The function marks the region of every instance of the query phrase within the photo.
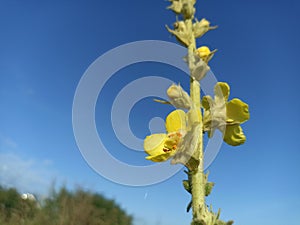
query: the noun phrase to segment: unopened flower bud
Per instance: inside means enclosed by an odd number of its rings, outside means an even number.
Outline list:
[[[208,63],[210,61],[214,54],[217,50],[210,51],[210,50],[207,46],[203,46],[199,48],[198,47],[197,52],[198,56],[205,62]]]
[[[191,33],[187,28],[185,23],[183,22],[185,21],[176,21],[178,22],[174,23],[174,30],[170,29],[167,25],[166,27],[169,32],[175,36],[179,43],[187,47],[191,44]]]
[[[180,14],[182,9],[182,2],[177,0],[170,0],[171,3],[172,1],[172,5],[166,8],[169,9],[170,9],[177,14]]]
[[[184,91],[180,85],[176,85],[174,84],[170,86],[167,91],[167,94],[170,100],[170,103],[176,107],[177,108],[191,109],[192,102],[190,97],[187,92]]]
[[[181,11],[184,18],[185,19],[191,19],[193,18],[195,13],[195,9],[192,3],[193,2],[191,2],[187,1],[189,2],[184,3],[182,7],[182,10]]]
[[[180,91],[178,86],[173,84],[174,85],[172,85],[168,88],[167,93],[168,97],[172,99],[175,98],[179,98],[180,96]]]
[[[200,20],[202,21],[197,21],[197,22],[193,24],[193,31],[195,38],[199,38],[204,35],[204,34],[210,30],[216,29],[218,27],[216,26],[211,27],[210,25],[210,22],[208,20],[204,19]]]
[[[203,46],[197,49],[198,55],[199,55],[201,59],[205,61],[205,60],[209,55],[211,53],[210,49],[206,46]]]

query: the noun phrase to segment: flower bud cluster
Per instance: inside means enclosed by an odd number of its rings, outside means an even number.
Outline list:
[[[180,15],[183,20],[174,22],[174,29],[170,29],[167,25],[166,27],[169,32],[176,37],[177,41],[184,46],[188,48],[194,49],[194,53],[189,51],[189,56],[186,60],[189,66],[191,73],[191,77],[195,80],[200,81],[206,74],[210,69],[208,63],[211,59],[216,51],[210,51],[209,47],[203,46],[197,49],[196,48],[195,38],[199,38],[203,36],[207,32],[217,28],[217,26],[210,26],[210,22],[204,18],[201,20],[194,19],[195,10],[194,6],[197,0],[169,0],[172,4],[167,8]]]
[[[172,4],[167,8],[170,9],[176,13],[177,14],[182,14],[183,18],[186,19],[193,19],[195,12],[196,11],[194,6],[196,2],[196,0],[169,0]]]

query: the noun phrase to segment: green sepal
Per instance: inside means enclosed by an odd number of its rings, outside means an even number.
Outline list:
[[[161,100],[159,99],[153,99],[153,101],[163,104],[167,104],[171,105],[172,104],[168,101]]]
[[[184,165],[191,171],[196,171],[198,168],[200,162],[199,160],[194,158],[195,157],[191,157],[187,163]]]
[[[209,196],[214,186],[214,182],[207,182],[205,185],[205,195],[206,197]]]
[[[190,182],[187,180],[183,180],[182,182],[184,187],[187,192],[191,193],[192,188],[191,187]]]

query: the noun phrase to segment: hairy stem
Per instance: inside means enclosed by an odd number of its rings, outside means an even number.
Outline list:
[[[206,206],[205,205],[205,179],[203,169],[204,164],[203,155],[203,137],[202,132],[200,132],[198,138],[198,142],[197,147],[194,153],[193,152],[193,157],[199,160],[199,165],[196,171],[193,171],[191,175],[192,193],[192,199],[193,217],[193,221],[199,221],[203,220],[204,212]],[[195,92],[198,93],[200,92],[200,86],[198,81],[193,80],[192,82],[191,80],[191,93]],[[192,98],[194,102],[197,106],[198,105],[200,96],[198,94],[197,99]],[[200,117],[200,121],[201,129],[202,131],[202,120]]]
[[[193,153],[193,157],[199,161],[199,165],[197,169],[193,171],[190,177],[190,181],[192,185],[192,189],[191,191],[192,195],[192,199],[193,219],[192,225],[200,224],[200,221],[204,221],[205,211],[205,178],[203,170],[204,165],[203,154],[203,136],[202,132],[199,132],[197,147]],[[200,102],[201,97],[200,94],[200,83],[191,76],[190,87],[190,95],[195,106],[197,110],[200,110],[201,103]],[[188,49],[189,67],[191,71],[193,60],[193,55],[196,49],[196,43],[194,35],[191,35],[191,43]],[[186,25],[191,34],[192,32],[192,20],[190,19],[185,21]],[[202,131],[202,116],[201,112],[198,115],[200,116],[199,121]]]

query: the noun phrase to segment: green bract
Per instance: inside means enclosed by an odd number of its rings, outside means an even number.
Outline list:
[[[249,112],[248,105],[239,99],[235,98],[228,102],[228,98],[230,93],[230,88],[228,84],[224,82],[218,82],[215,86],[214,93],[215,91],[215,96],[213,100],[210,96],[204,96],[202,99],[202,106],[204,109],[204,114],[203,121],[204,131],[208,132],[209,137],[212,137],[215,129],[219,129],[223,134],[223,138],[226,143],[233,146],[241,145],[245,142],[246,138],[240,125],[248,120],[249,120],[250,116]]]

